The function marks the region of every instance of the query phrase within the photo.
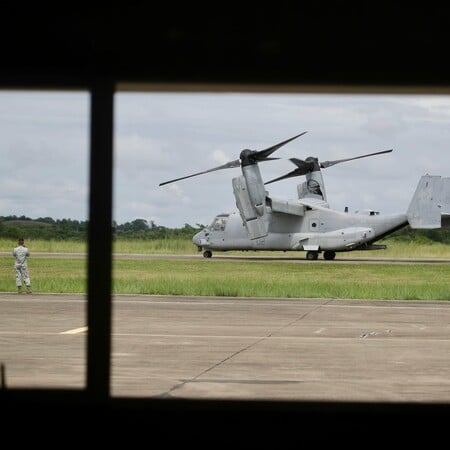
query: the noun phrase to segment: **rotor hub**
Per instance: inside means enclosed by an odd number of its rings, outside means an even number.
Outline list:
[[[258,160],[257,159],[256,154],[259,152],[248,149],[245,149],[241,151],[240,156],[241,164],[242,166],[246,166],[254,164],[256,164]]]
[[[304,161],[308,163],[310,168],[309,171],[316,171],[320,170],[320,168],[318,158],[309,156]]]

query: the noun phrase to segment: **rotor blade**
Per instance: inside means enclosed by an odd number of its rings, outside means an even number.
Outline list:
[[[264,183],[264,185],[266,185],[280,180],[298,176],[302,175],[305,173],[300,173],[300,171],[299,169],[295,169],[295,170],[277,178],[276,178]]]
[[[303,175],[313,170],[314,168],[314,162],[310,161],[304,161],[297,158],[290,158],[289,160],[294,163],[298,167],[299,175]]]
[[[284,145],[293,140],[301,136],[307,132],[305,131],[293,137],[273,146],[261,151],[253,152],[253,157],[259,162],[278,159],[280,158],[269,158],[269,155]],[[161,186],[178,181],[188,178],[215,171],[228,168],[232,168],[239,167],[242,162],[238,159],[217,167],[204,171],[193,174],[163,182],[158,185]]]
[[[186,176],[174,179],[160,183],[159,186],[161,186],[181,180],[192,177],[223,169],[231,168],[235,168],[240,166],[240,161],[239,159],[237,160],[231,161],[223,165],[207,170],[193,174]]]
[[[391,150],[387,150],[373,153],[355,157],[351,158],[344,159],[332,161],[325,161],[320,163],[320,167],[323,168],[327,168],[333,165],[344,162],[348,161],[367,157],[386,153],[389,153],[393,151],[393,149],[389,149]]]
[[[288,159],[295,164],[298,168],[284,175],[277,178],[264,183],[265,185],[288,178],[305,175],[310,172],[314,169],[314,163],[310,161],[310,162],[305,161],[295,158]]]
[[[281,158],[276,158],[271,157],[267,158],[265,158],[262,160],[258,162],[263,162],[273,160],[278,160]]]
[[[288,178],[305,175],[306,174],[312,171],[314,167],[314,163],[301,160],[297,158],[290,158],[289,160],[295,164],[298,168],[284,175],[277,178],[264,183],[265,185],[268,184]]]
[[[255,155],[258,161],[265,160],[267,160],[267,157],[280,148],[291,141],[307,133],[307,131],[306,131],[275,145],[263,150],[259,151]]]

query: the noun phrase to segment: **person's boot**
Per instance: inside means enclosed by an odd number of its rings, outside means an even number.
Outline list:
[[[31,288],[31,286],[26,286],[26,290],[27,294],[31,294],[32,293]]]
[[[17,288],[18,290],[18,294],[22,294],[22,286],[18,286]]]

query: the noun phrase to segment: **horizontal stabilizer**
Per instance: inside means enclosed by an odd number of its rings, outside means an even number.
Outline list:
[[[412,229],[434,229],[444,227],[449,222],[448,213],[450,213],[450,178],[442,178],[439,176],[426,175],[421,177],[408,209],[407,214],[408,221]]]

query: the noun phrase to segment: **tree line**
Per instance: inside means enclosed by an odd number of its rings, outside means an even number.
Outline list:
[[[54,219],[50,217],[45,217],[34,219],[24,216],[16,216],[0,216],[0,238],[3,238],[15,240],[19,237],[24,237],[28,239],[53,240],[66,240],[85,241],[87,237],[89,222],[70,219]],[[116,239],[136,239],[149,240],[154,239],[177,238],[181,239],[186,238],[191,239],[194,234],[206,226],[199,224],[192,226],[187,224],[179,228],[170,228],[158,225],[153,221],[148,221],[144,219],[137,219],[121,224],[113,221],[112,226],[113,237]]]
[[[67,240],[86,241],[88,232],[88,221],[81,221],[70,219],[55,219],[48,217],[33,219],[23,216],[19,216],[0,216],[0,238],[16,240],[20,236],[30,239],[53,240]],[[144,219],[136,219],[119,225],[115,220],[112,225],[113,238],[126,240],[135,239],[149,240],[156,239],[191,239],[194,234],[204,228],[203,224],[190,225],[186,223],[182,228],[169,228]],[[414,230],[407,226],[385,238],[403,241],[432,241],[450,244],[450,229]]]

